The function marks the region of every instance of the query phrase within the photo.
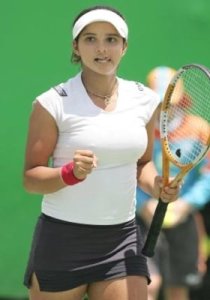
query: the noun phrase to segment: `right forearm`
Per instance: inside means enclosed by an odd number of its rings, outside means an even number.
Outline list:
[[[53,168],[42,166],[37,166],[24,172],[24,180],[23,184],[26,191],[30,193],[41,194],[46,194],[55,192],[61,189],[66,186],[61,177],[61,169],[59,168]]]

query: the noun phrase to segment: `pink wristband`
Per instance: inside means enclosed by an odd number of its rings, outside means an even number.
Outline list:
[[[71,162],[65,165],[61,168],[61,176],[65,184],[66,183],[68,185],[73,185],[83,181],[85,179],[79,179],[76,177],[75,176],[73,172],[74,162]]]

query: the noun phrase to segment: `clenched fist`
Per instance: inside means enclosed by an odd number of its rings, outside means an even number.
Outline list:
[[[75,176],[76,177],[81,180],[86,178],[87,175],[91,173],[93,169],[97,167],[97,159],[93,151],[89,150],[76,150],[74,154],[73,160],[74,164],[73,172]]]

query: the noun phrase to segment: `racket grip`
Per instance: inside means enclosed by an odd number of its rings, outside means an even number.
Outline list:
[[[164,219],[166,212],[168,204],[159,199],[159,201],[155,210],[149,230],[147,234],[147,237],[144,245],[142,251],[143,254],[148,257],[152,257],[154,254],[155,248],[157,241],[159,235],[161,230]]]

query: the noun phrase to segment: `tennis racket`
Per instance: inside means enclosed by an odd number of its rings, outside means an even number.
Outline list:
[[[177,173],[170,185],[172,187],[178,184],[189,171],[193,168],[204,158],[208,151],[210,146],[210,71],[204,66],[196,64],[182,66],[176,73],[169,84],[161,107],[160,118],[160,136],[162,148],[162,165],[163,187],[168,184],[170,172],[170,164],[177,166]],[[158,237],[161,230],[168,204],[159,199],[147,236],[142,252],[145,256],[152,257],[154,254],[155,248]]]

